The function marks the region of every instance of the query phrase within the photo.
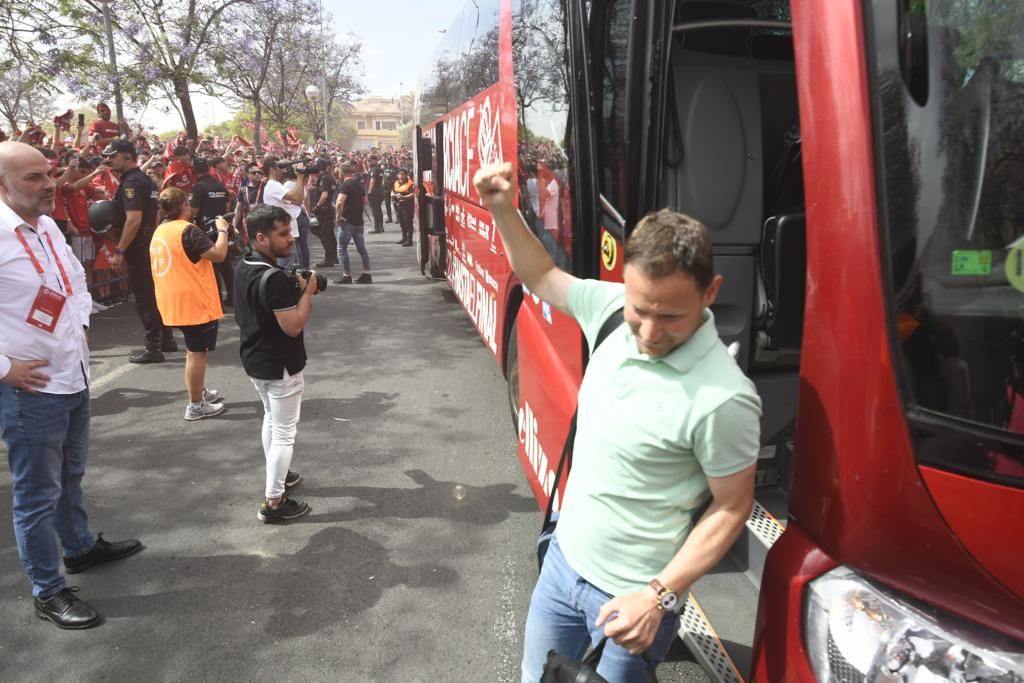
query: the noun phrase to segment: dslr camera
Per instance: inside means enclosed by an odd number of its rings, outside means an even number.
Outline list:
[[[293,264],[284,271],[292,282],[295,289],[296,296],[300,296],[302,292],[297,275],[301,275],[304,280],[308,281],[312,275],[312,270],[299,264]],[[317,272],[316,277],[317,293],[325,290],[328,283],[326,276]]]

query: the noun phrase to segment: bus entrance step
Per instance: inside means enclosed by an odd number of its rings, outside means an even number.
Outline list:
[[[730,551],[729,556],[745,575],[755,590],[760,588],[764,565],[767,553],[785,529],[784,523],[772,512],[785,511],[784,498],[777,492],[759,488],[752,512],[742,533]]]
[[[681,620],[680,637],[696,660],[715,683],[739,683],[745,680],[750,667],[754,627],[758,602],[758,591],[751,583],[742,568],[730,557],[726,557],[710,572],[696,582],[692,588]]]

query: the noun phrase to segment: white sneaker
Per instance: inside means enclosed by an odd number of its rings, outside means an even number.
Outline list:
[[[221,400],[221,396],[219,390],[213,389],[208,389],[204,388],[203,393],[203,401],[209,403],[215,403]]]
[[[215,416],[224,411],[225,405],[221,403],[215,404],[209,403],[204,400],[196,408],[191,404],[187,405],[184,418],[188,421],[192,421]]]

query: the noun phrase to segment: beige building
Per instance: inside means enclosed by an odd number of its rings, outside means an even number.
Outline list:
[[[401,105],[399,98],[370,96],[353,102],[348,115],[356,132],[352,144],[352,150],[367,150],[373,147],[383,148],[399,146],[399,128],[411,118],[411,100],[407,97],[402,98]]]

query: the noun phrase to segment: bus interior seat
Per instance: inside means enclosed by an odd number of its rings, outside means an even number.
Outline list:
[[[806,273],[806,222],[804,213],[792,213],[769,218],[765,225],[761,259],[762,276],[769,310],[762,327],[767,334],[768,347],[775,349],[799,349],[801,344],[804,316]]]

